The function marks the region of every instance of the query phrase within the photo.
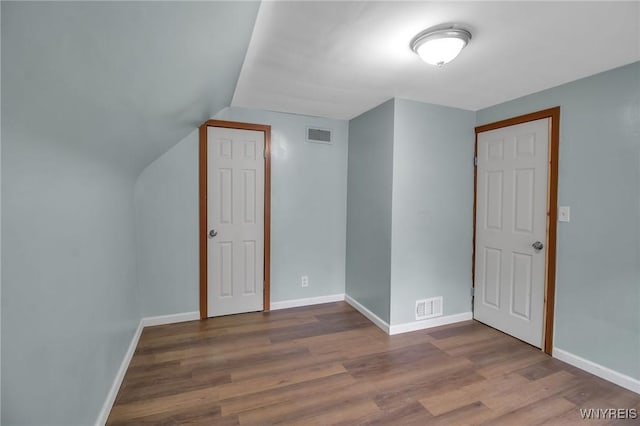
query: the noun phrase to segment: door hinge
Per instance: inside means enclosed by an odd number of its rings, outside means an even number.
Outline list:
[[[474,157],[474,166],[477,166],[478,164],[478,158],[476,157]]]

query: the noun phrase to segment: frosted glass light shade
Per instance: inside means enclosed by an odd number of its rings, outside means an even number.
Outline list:
[[[471,34],[467,30],[452,28],[447,28],[438,30],[426,30],[416,36],[411,42],[410,47],[416,53],[426,62],[433,65],[441,66],[453,60],[467,44],[471,38]]]
[[[440,66],[449,62],[455,58],[459,54],[466,44],[463,40],[456,38],[440,38],[427,41],[417,48],[417,52],[421,59],[427,63]]]

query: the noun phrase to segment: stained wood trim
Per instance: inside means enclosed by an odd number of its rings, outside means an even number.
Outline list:
[[[473,209],[473,225],[472,248],[472,287],[474,290],[472,300],[472,316],[473,314],[473,308],[475,305],[475,256],[476,232],[476,225],[477,203],[477,198],[476,194],[477,188],[477,166],[475,162],[478,155],[477,144],[478,136],[478,132],[475,133],[474,150],[474,186]]]
[[[554,123],[554,119],[556,116],[559,120],[560,108],[559,106],[519,116],[510,118],[496,122],[483,125],[475,128],[475,132],[476,134],[488,131],[511,126],[541,119],[547,118],[551,118]]]
[[[207,260],[208,262],[207,247],[207,192],[208,194],[207,179],[208,156],[207,147],[207,124],[202,124],[199,128],[199,269],[200,273],[199,296],[200,319],[204,319],[208,317],[207,301],[208,299],[208,289],[207,285],[208,279]]]
[[[480,133],[546,118],[550,119],[548,183],[547,200],[546,277],[545,287],[543,351],[551,356],[553,345],[553,333],[554,319],[557,240],[557,215],[559,146],[560,138],[560,106],[555,107],[479,126],[475,128],[475,141],[474,152],[477,157],[477,137]],[[472,282],[475,287],[475,257],[476,223],[477,181],[477,167],[474,167],[473,239],[472,262]]]
[[[549,170],[548,213],[547,258],[547,274],[545,324],[544,351],[551,356],[553,345],[553,335],[554,317],[556,274],[557,256],[558,192],[559,153],[560,131],[560,106],[550,110],[551,125],[550,134],[550,154]]]
[[[199,224],[200,280],[199,284],[200,304],[200,319],[208,319],[208,270],[207,235],[208,231],[207,216],[207,131],[208,127],[230,128],[234,129],[260,131],[264,133],[265,151],[264,208],[264,259],[263,308],[265,312],[270,310],[270,219],[271,201],[270,197],[271,189],[271,126],[258,124],[217,120],[207,120],[199,128]]]
[[[264,272],[263,295],[263,310],[267,313],[270,309],[270,249],[271,229],[270,225],[271,219],[271,160],[271,126],[264,126],[265,146],[265,168],[264,191]]]
[[[203,125],[210,127],[229,128],[234,129],[247,130],[260,131],[265,132],[265,137],[267,132],[270,133],[271,126],[267,125],[255,124],[252,123],[238,122],[219,120],[207,120]]]

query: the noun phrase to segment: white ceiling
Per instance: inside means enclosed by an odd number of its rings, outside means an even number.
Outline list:
[[[398,97],[472,110],[476,110],[640,60],[640,2],[634,2],[345,2],[275,2],[262,3],[231,105],[344,119],[349,119],[392,97]],[[456,60],[439,69],[424,63],[407,47],[411,38],[424,28],[451,22],[462,24],[472,31],[473,39]]]

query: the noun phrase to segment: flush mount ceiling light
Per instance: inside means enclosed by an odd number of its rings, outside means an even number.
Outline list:
[[[410,41],[410,48],[426,62],[433,65],[441,66],[449,62],[455,58],[468,43],[472,37],[471,33],[464,29],[453,26],[442,28],[431,28],[423,31],[417,35]]]

